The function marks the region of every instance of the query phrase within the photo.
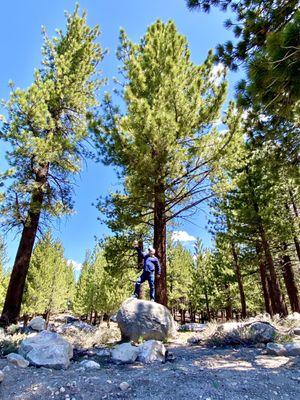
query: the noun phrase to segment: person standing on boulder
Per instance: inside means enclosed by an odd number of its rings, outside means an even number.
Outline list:
[[[150,291],[150,300],[155,302],[155,270],[159,278],[161,272],[161,268],[160,263],[158,259],[155,255],[155,250],[153,247],[149,247],[148,252],[144,252],[139,248],[137,243],[135,241],[134,245],[134,249],[138,252],[139,256],[143,259],[143,271],[141,275],[137,280],[135,285],[135,289],[133,297],[138,298],[140,294],[141,284],[147,280],[149,285]]]

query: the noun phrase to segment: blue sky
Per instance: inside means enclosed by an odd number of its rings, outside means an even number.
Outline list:
[[[86,9],[88,14],[88,23],[92,26],[96,24],[100,25],[101,32],[100,41],[103,48],[109,48],[109,53],[105,58],[102,65],[103,75],[111,82],[113,77],[117,75],[118,60],[114,57],[117,46],[120,27],[124,28],[131,39],[137,42],[143,35],[147,27],[159,18],[165,21],[170,19],[174,20],[179,31],[186,36],[189,42],[193,61],[197,63],[203,62],[209,49],[231,38],[231,34],[222,26],[226,15],[216,10],[208,14],[196,12],[190,12],[187,8],[184,0],[117,0],[113,1],[101,0],[81,0],[80,5],[81,9]],[[64,10],[73,11],[76,1],[68,0],[16,0],[1,2],[0,8],[0,47],[1,51],[0,76],[0,98],[8,99],[9,94],[8,81],[13,80],[18,87],[25,88],[31,84],[34,69],[39,66],[41,59],[41,47],[42,43],[41,26],[45,26],[48,34],[52,36],[56,28],[64,28],[65,24]],[[84,260],[84,256],[87,249],[93,247],[95,236],[100,237],[108,232],[105,226],[100,224],[97,218],[99,214],[97,210],[92,204],[100,195],[105,195],[117,185],[117,180],[113,169],[89,161],[78,178],[75,190],[75,215],[61,220],[54,231],[55,235],[61,239],[65,248],[66,257],[80,263]],[[205,228],[207,222],[205,210],[194,216],[191,223],[185,223],[176,229],[188,232],[189,235],[201,237],[207,246],[210,242],[209,235]],[[10,266],[13,262],[19,238],[10,234],[6,237],[9,261]],[[228,98],[232,97],[234,92],[234,85],[239,76],[235,74],[229,74],[229,89]],[[0,170],[6,167],[3,158],[4,148],[2,142],[1,147]],[[103,92],[110,89],[109,85],[103,88]]]

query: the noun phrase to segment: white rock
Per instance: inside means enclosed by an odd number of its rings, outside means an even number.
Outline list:
[[[285,347],[283,345],[276,343],[268,343],[266,347],[266,350],[268,354],[272,355],[281,356],[285,355]]]
[[[14,365],[18,366],[19,367],[24,368],[28,367],[29,363],[24,357],[19,354],[15,353],[11,353],[6,356],[7,360]]]
[[[128,382],[124,381],[125,382],[121,382],[119,386],[119,388],[123,391],[125,391],[129,389],[130,385],[129,386]]]
[[[300,319],[300,313],[296,312],[293,313],[288,315],[286,319],[292,321],[299,321]]]
[[[45,330],[46,328],[46,322],[42,317],[36,316],[38,317],[34,317],[28,324],[28,327],[30,327],[34,330],[39,332]]]
[[[80,362],[80,366],[81,364],[84,368],[89,369],[100,369],[100,364],[99,364],[96,362],[92,360],[84,360]]]
[[[33,365],[38,366],[43,366],[48,368],[59,369],[66,368],[70,365],[70,360],[73,356],[73,348],[71,344],[59,335],[59,334],[47,331],[42,331],[34,336],[28,337],[22,341],[19,351],[19,353]]]
[[[206,329],[207,325],[208,324],[196,323],[187,323],[180,326],[179,326],[178,330],[181,331],[199,332],[200,332]]]
[[[4,379],[4,374],[0,369],[0,383],[2,383]]]
[[[162,305],[155,302],[130,298],[123,302],[123,303],[117,314],[117,321],[123,337],[124,339],[135,340],[142,338],[145,340],[155,339],[156,340],[163,340],[176,335],[176,324],[171,314],[167,308]]]
[[[139,348],[135,346],[133,346],[129,343],[123,343],[119,345],[118,345],[112,349],[111,354],[112,361],[119,363],[132,363],[137,359],[139,352]]]
[[[164,361],[165,359],[165,355],[166,351],[165,347],[162,343],[162,342],[154,340],[148,340],[139,346],[139,349],[138,360],[144,363],[151,363],[155,361]]]

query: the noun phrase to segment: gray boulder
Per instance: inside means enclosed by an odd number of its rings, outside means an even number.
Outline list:
[[[111,354],[111,360],[116,363],[131,363],[135,362],[138,356],[139,352],[139,347],[134,346],[129,343],[123,343],[119,345],[118,345],[112,349]]]
[[[46,324],[45,320],[41,317],[37,316],[38,317],[34,317],[28,324],[28,327],[34,330],[35,331],[42,331],[46,329]]]
[[[274,343],[268,343],[266,349],[267,349],[267,353],[271,355],[282,356],[299,356],[300,354],[300,343],[289,342],[289,343],[282,344]]]
[[[117,314],[117,322],[122,334],[123,339],[132,340],[137,340],[141,338],[145,340],[155,339],[156,340],[163,340],[176,335],[176,327],[175,322],[171,314],[167,308],[160,304],[153,302],[131,298],[123,303]]]
[[[138,361],[148,364],[157,361],[161,361],[159,362],[165,361],[165,357],[166,351],[165,347],[162,343],[162,342],[155,340],[150,340],[143,342],[139,347]]]
[[[24,357],[19,354],[15,353],[11,353],[6,356],[7,360],[12,364],[17,366],[21,368],[25,368],[28,367],[29,363],[29,361],[25,360]]]
[[[41,331],[39,334],[29,337],[22,341],[19,352],[24,358],[28,360],[31,365],[57,369],[67,369],[70,363],[70,360],[73,356],[73,348],[71,344],[56,333],[45,331]]]
[[[285,355],[290,356],[300,356],[300,343],[296,343],[290,342],[292,343],[287,343],[284,345],[286,353],[285,354]]]
[[[270,324],[265,322],[254,322],[248,327],[249,331],[250,338],[253,343],[265,343],[272,342],[274,339],[276,335],[276,328]]]
[[[266,347],[266,350],[268,354],[272,355],[281,356],[285,355],[285,348],[282,344],[274,343],[268,343]]]

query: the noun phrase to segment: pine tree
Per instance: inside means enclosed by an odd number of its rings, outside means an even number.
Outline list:
[[[123,209],[130,218],[130,223],[144,224],[153,229],[154,245],[162,266],[161,276],[156,282],[156,292],[160,303],[167,305],[166,264],[166,246],[167,224],[173,219],[187,214],[190,209],[196,207],[208,197],[205,184],[209,171],[206,164],[208,158],[213,157],[212,148],[219,155],[219,139],[216,130],[211,127],[218,118],[224,98],[226,86],[223,72],[217,80],[213,73],[213,58],[211,52],[202,66],[195,65],[191,60],[187,40],[178,33],[173,22],[164,23],[158,21],[149,27],[140,44],[132,43],[121,30],[121,42],[117,57],[123,62],[122,74],[124,78],[122,96],[127,112],[123,115],[113,106],[108,94],[106,98],[103,117],[93,126],[98,140],[98,145],[105,162],[119,166],[124,184],[124,193],[116,193],[111,196],[110,204],[117,204],[115,215],[118,222]],[[109,208],[110,216],[114,213],[113,208]]]
[[[185,314],[190,308],[190,301],[189,296],[192,283],[193,265],[193,259],[191,253],[186,249],[185,249],[181,243],[174,243],[170,242],[167,255],[168,271],[167,279],[168,285],[168,307],[174,311],[179,310],[181,314],[181,320],[183,324],[185,321]]]
[[[81,160],[84,155],[83,144],[88,134],[88,123],[87,112],[96,104],[95,91],[101,83],[98,79],[94,79],[97,65],[102,58],[101,47],[95,42],[99,33],[98,27],[91,29],[86,23],[86,13],[80,17],[77,6],[73,15],[67,15],[67,23],[66,32],[58,31],[58,35],[51,40],[45,34],[42,67],[35,72],[33,84],[26,90],[12,88],[10,100],[6,104],[8,119],[2,125],[0,137],[12,147],[7,153],[7,158],[10,168],[7,172],[7,185],[4,202],[1,206],[1,214],[5,216],[5,226],[20,227],[21,237],[2,314],[1,324],[6,325],[16,322],[20,311],[24,286],[36,235],[44,216],[44,220],[71,212],[72,208],[72,180],[74,175],[80,171]]]
[[[50,314],[54,312],[61,312],[70,309],[74,294],[75,284],[72,267],[68,265],[67,261],[64,256],[64,251],[62,245],[59,241],[53,239],[51,233],[49,232],[38,242],[34,249],[26,281],[23,301],[22,304],[22,312],[24,316],[39,314],[44,314],[48,323]]]

